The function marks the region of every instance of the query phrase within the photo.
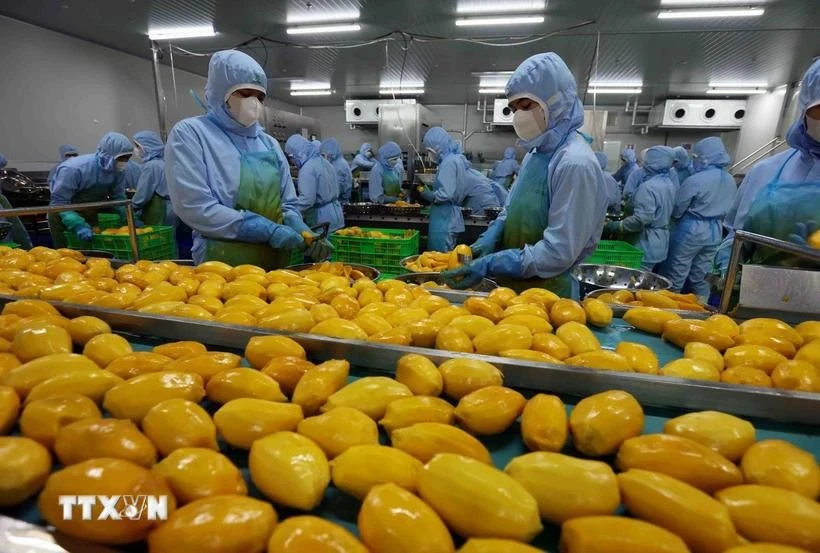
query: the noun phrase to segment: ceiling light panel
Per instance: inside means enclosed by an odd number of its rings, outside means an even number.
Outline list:
[[[170,40],[188,38],[208,37],[215,36],[215,32],[212,25],[200,25],[196,26],[169,28],[165,28],[149,29],[148,35],[150,40],[154,41],[165,40]]]
[[[684,10],[686,9],[660,11],[658,15],[658,19],[687,19],[710,18],[756,17],[764,14],[765,10],[762,8],[725,8],[723,9],[700,9]]]
[[[397,96],[410,95],[420,95],[424,94],[424,88],[393,88],[389,89],[380,89],[379,94],[382,95],[393,95]]]
[[[462,18],[455,21],[456,26],[495,26],[504,25],[527,24],[536,24],[543,23],[545,19],[543,15],[528,15],[526,16],[504,16],[482,17]]]
[[[305,81],[292,81],[290,87],[291,91],[319,90],[327,90],[331,88],[330,83],[315,82]]]
[[[286,21],[287,24],[322,23],[327,23],[339,21],[357,21],[360,17],[360,12],[358,9],[354,10],[336,11],[321,11],[317,9],[309,11],[292,13],[287,14]]]
[[[737,95],[742,96],[749,95],[764,94],[769,91],[765,88],[715,88],[707,90],[707,94],[714,95]]]
[[[499,13],[532,12],[545,9],[546,5],[546,0],[460,0],[457,5],[456,12],[459,14],[476,14]]]
[[[743,6],[747,6],[766,3],[766,0],[661,0],[659,4],[663,7],[683,7],[687,6],[692,7],[696,6],[718,8],[726,6],[735,6],[739,5]]]
[[[291,90],[290,95],[295,97],[300,96],[328,96],[332,94],[332,90]]]
[[[479,90],[479,94],[490,94],[494,95],[505,94],[505,88],[480,88]]]
[[[290,35],[328,33],[347,32],[358,31],[361,29],[360,25],[356,23],[350,24],[321,25],[309,26],[288,27],[285,32]]]

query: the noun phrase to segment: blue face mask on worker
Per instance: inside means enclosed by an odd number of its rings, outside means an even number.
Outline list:
[[[392,165],[391,166],[396,164],[397,160],[398,162],[400,158],[398,157],[392,157],[387,159],[388,164]]]

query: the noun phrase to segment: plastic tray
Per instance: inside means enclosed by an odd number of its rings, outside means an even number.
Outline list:
[[[103,230],[114,228],[118,228],[122,226],[120,222],[120,217],[118,214],[100,213],[98,215],[98,222],[97,227]]]
[[[641,268],[644,252],[639,249],[626,242],[611,240],[601,240],[592,255],[582,262],[588,264],[613,265],[637,269]]]
[[[173,259],[177,257],[174,232],[173,226],[152,226],[153,231],[136,235],[140,259],[159,260]],[[132,259],[132,250],[129,235],[116,235],[94,234],[92,240],[92,248],[110,252],[118,259]],[[67,238],[70,233],[66,233]]]
[[[419,253],[419,232],[414,230],[409,237],[405,238],[405,231],[398,229],[383,229],[362,227],[362,231],[378,231],[397,238],[386,239],[345,236],[334,234],[330,234],[330,240],[335,249],[332,260],[341,262],[359,264],[374,267],[383,274],[401,274],[405,272],[401,265],[401,259]]]

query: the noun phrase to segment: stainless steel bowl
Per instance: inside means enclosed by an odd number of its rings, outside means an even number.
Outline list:
[[[350,263],[339,262],[361,272],[367,277],[374,281],[376,281],[380,276],[380,272],[376,269],[374,267]],[[313,269],[313,268],[320,263],[311,264],[313,263],[308,263],[304,264],[297,264],[286,267],[287,270],[298,272],[300,271]]]
[[[407,283],[420,285],[426,282],[434,282],[438,284],[445,285],[444,279],[439,272],[432,272],[430,273],[412,273],[401,275],[394,277],[395,280],[399,280]],[[482,281],[476,286],[469,289],[468,291],[481,292],[489,292],[498,287],[498,286],[494,281],[487,279],[482,279]]]
[[[671,282],[662,276],[646,271],[611,265],[582,264],[575,267],[572,271],[572,275],[580,284],[582,297],[595,290],[607,289],[614,290],[625,289],[658,290],[671,288]]]

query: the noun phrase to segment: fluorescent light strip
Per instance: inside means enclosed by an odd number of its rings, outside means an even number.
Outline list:
[[[361,27],[358,23],[353,23],[351,24],[323,25],[310,26],[290,27],[286,29],[286,33],[290,35],[303,34],[331,33],[340,32],[360,31]]]
[[[384,82],[380,83],[379,88],[382,89],[394,89],[398,90],[417,89],[422,89],[426,86],[424,82],[411,82]]]
[[[756,82],[709,82],[708,86],[711,88],[724,89],[752,89],[759,88],[768,89],[768,83]]]
[[[747,95],[764,94],[768,92],[768,90],[764,88],[730,88],[722,89],[716,88],[714,89],[710,89],[705,93],[712,95]]]
[[[752,4],[761,4],[766,2],[766,0],[661,0],[661,6],[703,6],[715,8],[719,8],[724,6],[739,5],[748,6]]]
[[[642,88],[592,88],[588,90],[588,93],[595,94],[639,94],[642,92]]]
[[[470,3],[458,5],[456,11],[460,14],[500,13],[521,12],[543,10],[546,6],[546,1],[528,1],[499,1],[492,3],[472,4]]]
[[[403,88],[401,89],[380,89],[379,94],[382,95],[419,95],[424,94],[424,88]]]
[[[641,81],[610,82],[599,82],[593,81],[588,84],[589,88],[603,89],[624,88],[642,88],[643,84]]]
[[[658,15],[658,19],[677,19],[700,18],[741,17],[751,17],[762,16],[765,10],[762,8],[728,8],[726,9],[681,10],[674,10],[660,11]]]
[[[490,26],[497,25],[520,24],[532,24],[543,23],[545,19],[543,15],[537,16],[512,16],[506,17],[502,16],[492,17],[482,17],[459,19],[455,21],[456,26]]]
[[[149,30],[148,36],[151,41],[180,39],[185,38],[194,38],[215,36],[215,32],[212,25],[197,26]]]
[[[299,13],[291,15],[287,15],[286,19],[286,23],[291,24],[314,23],[321,22],[346,21],[354,21],[360,19],[360,14],[359,10],[350,10],[350,11]]]
[[[479,94],[491,94],[495,95],[500,94],[505,94],[505,88],[480,88],[479,90]]]
[[[500,79],[499,78],[487,79],[482,78],[479,82],[479,87],[496,88],[500,87],[505,88],[509,80],[508,78]]]
[[[332,94],[332,90],[291,90],[290,95],[293,96],[328,96]]]
[[[330,83],[314,83],[296,82],[292,82],[290,88],[291,91],[320,90],[329,90],[331,87]]]

